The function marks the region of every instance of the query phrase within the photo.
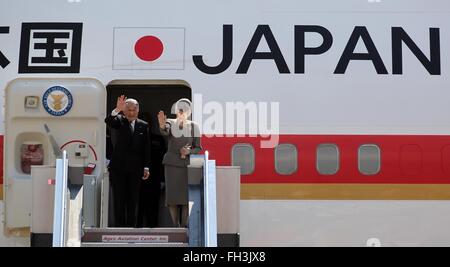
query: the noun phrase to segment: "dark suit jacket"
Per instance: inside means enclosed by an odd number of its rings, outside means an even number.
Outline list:
[[[115,142],[111,159],[109,166],[110,170],[116,171],[143,173],[144,167],[150,167],[150,140],[148,123],[139,119],[136,120],[133,135],[131,132],[130,124],[126,117],[121,114],[115,116],[110,115],[105,119],[105,123],[116,131],[116,142]]]

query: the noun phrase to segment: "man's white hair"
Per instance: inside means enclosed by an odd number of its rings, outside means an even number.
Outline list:
[[[139,106],[139,105],[138,101],[132,98],[127,98],[129,99],[126,99],[125,103],[126,105],[133,104],[137,106]]]

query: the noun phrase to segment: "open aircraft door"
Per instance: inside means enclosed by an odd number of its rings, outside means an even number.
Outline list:
[[[45,190],[36,192],[32,187],[31,166],[39,165],[50,168],[55,165],[55,161],[60,151],[67,150],[70,164],[82,174],[90,174],[96,177],[100,187],[105,168],[105,131],[106,89],[102,83],[94,79],[77,78],[69,79],[54,78],[50,79],[38,79],[22,78],[11,81],[5,89],[5,139],[4,144],[5,212],[5,219],[6,235],[15,229],[21,229],[30,227],[32,202],[39,201],[41,197],[47,197]],[[49,214],[53,214],[53,207],[48,207]],[[71,183],[83,183],[74,179]]]

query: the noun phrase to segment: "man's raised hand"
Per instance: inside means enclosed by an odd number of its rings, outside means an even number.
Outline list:
[[[127,98],[123,95],[119,96],[117,100],[116,109],[114,109],[118,112],[124,111],[126,106],[126,103],[125,102]]]

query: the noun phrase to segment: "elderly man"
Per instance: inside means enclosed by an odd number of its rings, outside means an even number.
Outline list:
[[[139,103],[134,99],[128,99],[123,95],[118,98],[116,107],[109,116],[105,119],[105,123],[110,127],[116,131],[116,139],[114,145],[112,156],[109,166],[110,179],[113,191],[113,198],[115,227],[136,227],[140,187],[141,180],[147,180],[150,176],[150,151],[149,128],[147,123],[138,119],[139,109]]]

